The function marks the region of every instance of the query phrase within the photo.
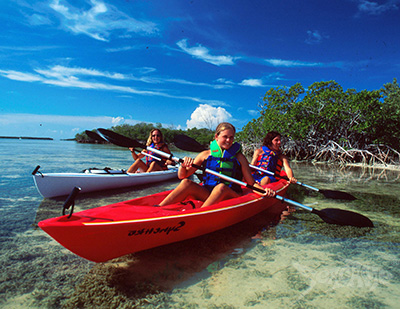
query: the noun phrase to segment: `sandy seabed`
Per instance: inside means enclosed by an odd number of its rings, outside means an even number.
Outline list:
[[[369,229],[327,226],[316,220],[308,223],[309,230],[300,230],[301,220],[296,220],[299,216],[307,219],[308,215],[299,213],[277,225],[269,224],[262,215],[224,230],[197,238],[129,255],[104,263],[95,264],[77,257],[37,230],[24,233],[7,251],[8,255],[2,255],[1,261],[6,271],[2,272],[1,285],[11,282],[7,288],[19,290],[18,294],[1,304],[1,308],[96,308],[131,308],[135,307],[162,308],[286,308],[379,308],[383,307],[396,308],[400,299],[398,245],[388,241],[386,250],[377,251],[371,242]],[[27,244],[31,250],[20,250]],[[332,233],[339,237],[332,242]],[[320,228],[319,238],[314,236]],[[26,294],[21,292],[26,284]]]
[[[35,223],[43,219],[60,215],[61,201],[44,200],[37,198],[31,202],[31,195],[22,195],[17,199],[11,198],[0,213],[0,219],[7,220],[0,233],[0,308],[245,308],[249,307],[260,308],[326,308],[398,308],[400,293],[400,202],[398,172],[379,171],[359,173],[349,179],[354,170],[331,173],[319,170],[312,174],[309,169],[301,175],[297,167],[298,178],[307,183],[317,183],[321,188],[337,189],[356,194],[358,200],[351,202],[331,201],[319,196],[290,196],[295,200],[319,209],[331,207],[352,210],[368,216],[375,224],[375,229],[362,229],[330,225],[321,221],[319,217],[302,211],[297,211],[281,222],[267,219],[269,214],[264,213],[232,227],[194,239],[129,255],[104,263],[96,264],[76,256],[61,246],[33,224],[31,229],[16,233],[31,217],[24,214],[20,207],[27,204],[26,211],[39,204]],[[104,198],[98,195],[80,199],[75,211],[127,199],[132,196],[133,192],[121,193]],[[9,219],[3,215],[7,210],[10,214]],[[148,195],[148,191],[134,193]],[[175,183],[167,185],[173,187]]]

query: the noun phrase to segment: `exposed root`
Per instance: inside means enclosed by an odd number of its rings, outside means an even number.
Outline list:
[[[284,152],[290,159],[300,161],[313,161],[331,163],[337,164],[342,166],[354,164],[373,167],[377,166],[385,168],[391,166],[400,166],[400,153],[394,149],[386,145],[380,144],[370,144],[364,149],[359,149],[343,146],[334,141],[330,141],[324,145],[318,146],[311,144],[301,143],[297,143],[293,141],[286,141],[284,144]],[[260,144],[250,143],[252,144],[243,144],[243,153],[249,158],[251,158],[256,148],[260,147]]]

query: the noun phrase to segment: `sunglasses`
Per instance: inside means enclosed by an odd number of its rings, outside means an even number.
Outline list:
[[[153,137],[158,137],[162,136],[158,134],[154,134],[154,135],[151,136]]]

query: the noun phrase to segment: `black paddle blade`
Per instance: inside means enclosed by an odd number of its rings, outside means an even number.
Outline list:
[[[356,200],[356,197],[348,193],[340,191],[330,190],[325,190],[319,189],[318,193],[319,192],[321,193],[327,198],[334,199],[349,200],[351,201]]]
[[[374,227],[373,222],[368,218],[360,214],[351,211],[331,208],[320,210],[313,209],[312,212],[316,214],[323,220],[328,223],[346,226],[365,227]]]
[[[85,132],[88,137],[94,140],[100,141],[103,142],[107,142],[107,140],[106,140],[98,134],[97,133],[92,131],[86,130]]]
[[[101,128],[97,129],[108,141],[116,145],[123,147],[127,147],[146,149],[146,146],[142,144],[137,141],[127,137],[119,134],[113,131]]]
[[[187,151],[196,152],[200,152],[207,149],[207,148],[202,145],[194,139],[182,134],[174,136],[174,142],[175,146],[183,150]]]

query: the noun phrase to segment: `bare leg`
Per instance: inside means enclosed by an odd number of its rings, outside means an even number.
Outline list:
[[[205,201],[209,195],[209,191],[205,188],[194,182],[188,179],[183,179],[179,185],[158,205],[163,206],[171,204],[182,201],[188,196],[191,195],[196,199],[201,201]]]
[[[135,173],[140,167],[144,172],[147,171],[147,167],[145,163],[142,160],[138,159],[131,165],[127,171],[129,173]]]
[[[219,202],[225,200],[237,197],[239,196],[239,194],[224,184],[220,183],[222,184],[219,184],[215,187],[214,188],[209,196],[202,206],[202,207],[206,207]]]
[[[163,170],[159,164],[155,161],[154,161],[152,162],[151,162],[149,167],[148,168],[146,172],[161,171]]]
[[[132,156],[135,161],[129,168],[127,171],[129,173],[135,173],[140,167],[144,172],[148,169],[147,168],[146,164],[139,158],[138,154],[136,154],[134,148],[129,148],[131,152]]]
[[[262,178],[260,184],[261,186],[268,185],[266,184],[270,183],[271,180],[270,179],[267,175],[266,177]]]

